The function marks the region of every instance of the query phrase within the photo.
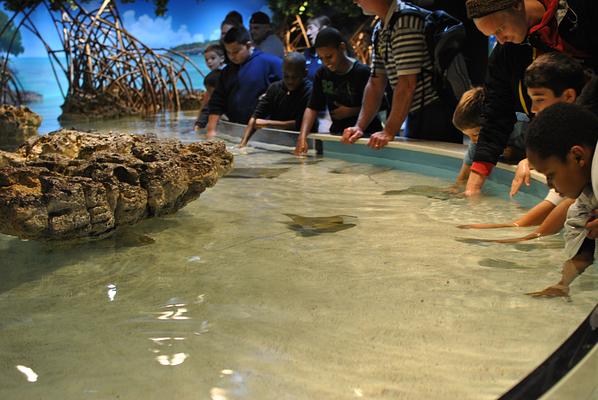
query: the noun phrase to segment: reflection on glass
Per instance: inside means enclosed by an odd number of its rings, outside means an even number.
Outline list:
[[[107,286],[108,290],[107,293],[109,300],[109,301],[113,302],[115,298],[117,293],[117,289],[116,285],[112,284],[108,284]]]
[[[16,368],[27,377],[27,381],[30,382],[36,382],[38,378],[38,374],[35,373],[31,368],[21,365],[17,365]]]
[[[171,356],[165,355],[163,355],[157,356],[156,359],[161,365],[166,366],[176,366],[182,364],[186,359],[189,355],[185,353],[177,353]]]
[[[226,396],[227,392],[225,389],[215,387],[210,390],[211,399],[214,400],[226,400],[229,398]]]
[[[183,308],[187,304],[174,304],[172,305],[167,305],[163,308],[170,308],[177,307],[176,311],[173,310],[169,311],[165,311],[160,313],[161,315],[157,318],[160,320],[185,320],[190,319],[189,317],[182,315],[188,311],[187,308]]]

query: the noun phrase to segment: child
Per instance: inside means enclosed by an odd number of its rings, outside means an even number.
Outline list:
[[[564,196],[577,200],[569,209],[565,225],[565,251],[569,259],[563,266],[561,281],[541,291],[528,293],[534,297],[545,296],[568,296],[570,283],[590,265],[595,258],[595,232],[589,235],[588,226],[593,217],[593,212],[598,206],[598,153],[596,149],[598,138],[598,117],[580,105],[562,103],[551,106],[538,115],[531,124],[527,133],[526,144],[528,159],[535,169],[546,176],[548,186]]]
[[[532,100],[532,111],[537,114],[549,106],[560,102],[571,103],[576,101],[584,86],[586,79],[583,67],[576,61],[562,53],[548,53],[539,57],[527,68],[525,78],[528,94]],[[573,200],[564,198],[551,189],[545,199],[520,218],[511,223],[463,225],[459,228],[489,229],[494,228],[531,226],[540,224],[539,228],[524,237],[494,241],[502,243],[509,243],[532,239],[542,236],[558,233],[563,225],[567,211]],[[529,168],[527,158],[519,163],[511,191],[511,196],[516,194],[523,181],[529,186]]]
[[[456,107],[452,120],[454,126],[470,139],[470,144],[464,158],[462,166],[455,183],[458,187],[464,185],[467,181],[475,152],[477,142],[482,123],[482,108],[485,95],[484,87],[474,87],[464,93]],[[518,122],[515,127],[509,138],[509,143],[503,154],[504,161],[511,161],[518,158],[521,159],[524,154],[523,135],[525,124],[528,120],[526,116],[517,113]]]
[[[311,82],[306,77],[306,61],[303,55],[293,52],[285,57],[283,63],[283,80],[271,84],[267,91],[260,99],[255,111],[248,124],[239,147],[245,147],[256,130],[265,127],[271,127],[290,130],[299,130],[302,117],[310,97],[312,88]]]
[[[209,113],[208,110],[208,102],[215,88],[222,70],[225,65],[224,49],[219,44],[213,44],[206,47],[204,51],[204,56],[206,64],[211,71],[205,76],[204,81],[205,91],[202,100],[201,108],[197,119],[194,125],[195,130],[206,127]]]
[[[283,61],[277,57],[264,53],[260,50],[253,47],[248,31],[242,27],[232,27],[224,37],[224,45],[228,56],[231,62],[223,69],[217,85],[209,101],[209,115],[207,129],[207,137],[213,137],[217,134],[216,130],[217,124],[222,114],[226,115],[231,122],[246,124],[249,120],[255,109],[258,99],[267,89],[272,82],[282,79],[281,67]]]
[[[315,75],[312,93],[308,107],[303,116],[300,133],[295,151],[296,156],[307,152],[307,136],[311,130],[319,112],[328,109],[332,120],[329,133],[341,134],[345,128],[355,125],[361,108],[363,94],[371,72],[368,67],[347,56],[347,47],[339,31],[334,28],[328,27],[318,33],[314,46],[323,64]],[[383,129],[377,115],[365,131],[368,135]]]

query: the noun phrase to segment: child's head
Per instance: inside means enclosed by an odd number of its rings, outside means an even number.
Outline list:
[[[529,126],[526,139],[526,150],[530,163],[540,172],[546,175],[548,185],[564,196],[571,198],[578,198],[585,186],[591,182],[591,164],[598,137],[598,117],[580,105],[564,103],[558,103],[547,108],[536,116]]]
[[[555,52],[539,56],[527,69],[525,75],[525,83],[527,87],[527,91],[532,101],[532,112],[537,113],[553,104],[561,102],[573,103],[581,92],[586,82],[586,77],[582,65],[570,57],[561,53]]]
[[[252,47],[249,32],[243,27],[232,27],[226,34],[223,40],[227,55],[230,61],[235,64],[242,64],[250,58],[251,54],[251,49]]]
[[[485,91],[483,87],[475,87],[463,93],[463,94],[457,105],[453,115],[453,125],[465,135],[469,137],[472,143],[477,143],[482,123],[482,108],[485,95]]]
[[[314,46],[319,57],[326,68],[333,72],[337,71],[347,59],[346,44],[340,33],[336,28],[328,27],[319,32],[317,35]]]
[[[210,70],[214,70],[218,68],[224,64],[225,60],[224,53],[224,49],[219,44],[213,44],[206,47],[204,51],[204,56],[206,64]]]
[[[249,23],[251,37],[254,43],[260,43],[267,38],[271,31],[272,31],[270,18],[265,12],[259,11],[251,15],[250,24]]]
[[[285,56],[282,67],[284,84],[289,91],[295,91],[300,87],[307,74],[305,57],[301,54],[296,52],[291,52]]]
[[[314,45],[318,33],[323,29],[330,26],[331,22],[329,18],[325,15],[321,15],[323,16],[313,17],[307,20],[306,33],[309,39],[312,46]]]

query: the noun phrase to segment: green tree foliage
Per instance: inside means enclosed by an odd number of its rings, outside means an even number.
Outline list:
[[[22,45],[20,32],[16,31],[16,29],[12,23],[7,28],[6,26],[9,20],[8,16],[0,10],[0,32],[3,31],[5,32],[0,36],[0,52],[4,53],[9,52],[10,54],[17,55],[23,53],[24,49]]]
[[[280,23],[292,19],[297,15],[303,15],[309,17],[325,14],[332,16],[331,13],[343,16],[343,19],[359,19],[362,15],[360,8],[351,1],[345,0],[306,0],[302,1],[284,0],[268,0],[267,2],[273,13],[274,20]]]

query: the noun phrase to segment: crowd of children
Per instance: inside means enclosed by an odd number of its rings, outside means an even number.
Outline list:
[[[479,229],[538,226],[535,231],[525,236],[499,241],[507,243],[533,239],[565,230],[567,261],[564,266],[562,279],[555,285],[530,294],[534,296],[568,296],[569,284],[594,261],[595,239],[598,235],[598,201],[594,192],[598,187],[598,164],[594,161],[598,130],[598,80],[593,77],[598,67],[598,38],[590,24],[598,19],[598,8],[589,0],[571,0],[566,3],[556,0],[466,0],[467,16],[483,34],[496,37],[498,43],[492,52],[484,85],[467,90],[455,107],[445,101],[434,85],[432,44],[426,38],[425,22],[414,9],[419,1],[383,0],[353,0],[365,14],[378,16],[379,22],[375,28],[371,68],[350,57],[348,44],[326,15],[307,20],[307,32],[311,47],[302,54],[292,52],[283,56],[266,14],[256,12],[251,19],[251,35],[234,15],[229,14],[222,24],[222,46],[209,46],[204,53],[211,71],[205,81],[207,93],[197,127],[207,126],[208,137],[217,135],[217,122],[223,114],[231,121],[248,125],[240,145],[245,147],[256,129],[267,127],[299,131],[295,154],[300,155],[307,153],[307,136],[317,130],[317,121],[326,113],[331,121],[329,132],[342,136],[341,141],[350,145],[365,136],[373,149],[380,149],[401,134],[411,138],[463,143],[463,134],[468,138],[469,146],[453,189],[467,196],[476,195],[498,160],[518,164],[511,191],[514,196],[522,185],[529,185],[531,167],[545,174],[550,191],[544,200],[515,221],[496,224],[474,224],[459,226],[465,229]],[[381,110],[386,111],[384,124],[379,117]],[[392,92],[390,106],[386,100],[388,92]]]

